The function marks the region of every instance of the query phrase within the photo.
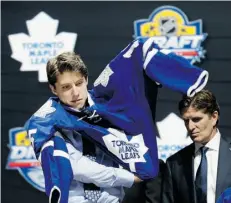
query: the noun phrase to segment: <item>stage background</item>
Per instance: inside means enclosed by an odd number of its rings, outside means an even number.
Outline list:
[[[206,57],[198,65],[204,69],[209,71],[210,75],[209,81],[207,87],[215,93],[220,104],[221,110],[221,117],[219,127],[221,133],[231,135],[231,124],[230,120],[231,110],[231,34],[231,2],[1,2],[2,16],[1,26],[2,30],[1,35],[1,84],[2,90],[1,101],[2,105],[1,114],[1,157],[2,163],[1,168],[2,176],[2,203],[9,203],[21,202],[25,203],[33,201],[34,203],[49,202],[44,193],[35,189],[20,176],[18,170],[6,170],[6,166],[7,160],[10,150],[8,146],[9,142],[9,129],[16,127],[21,127],[31,114],[35,112],[47,99],[51,95],[47,83],[42,83],[38,82],[38,75],[37,71],[23,72],[19,70],[21,63],[11,58],[12,53],[8,38],[8,35],[19,33],[29,34],[26,25],[26,20],[30,20],[40,12],[43,11],[53,18],[59,20],[58,33],[63,31],[77,33],[78,35],[75,47],[75,51],[79,53],[87,65],[90,73],[89,80],[89,87],[111,59],[133,39],[134,30],[133,25],[134,20],[148,18],[155,8],[165,5],[170,5],[178,7],[188,16],[189,20],[193,20],[202,19],[203,25],[203,32],[209,34],[202,46],[207,50]],[[163,87],[159,92],[157,103],[156,117],[156,121],[161,121],[168,116],[171,112],[179,116],[177,109],[177,102],[182,96]],[[174,139],[174,132],[171,139]],[[41,32],[46,32],[46,30],[41,30]]]

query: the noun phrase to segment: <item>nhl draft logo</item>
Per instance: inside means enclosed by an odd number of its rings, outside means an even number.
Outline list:
[[[202,20],[189,21],[187,17],[184,12],[177,8],[172,6],[162,6],[153,11],[153,12],[148,19],[142,19],[134,21],[134,29],[135,33],[134,38],[145,38],[152,37],[154,42],[161,48],[173,51],[178,55],[182,56],[189,60],[192,64],[196,62],[200,62],[205,56],[206,51],[202,48],[201,44],[207,36],[207,34],[202,32]]]
[[[160,137],[160,138],[157,137],[158,152],[159,158],[165,161],[167,158],[181,149],[192,143],[192,141],[188,135],[187,137],[187,131],[184,124],[184,121],[175,114],[171,112],[168,116],[161,121],[157,122],[156,123]]]
[[[52,18],[44,12],[39,12],[33,19],[25,21],[28,29],[29,35],[22,33],[12,34],[8,36],[9,41],[12,51],[11,57],[16,60],[22,63],[19,71],[38,71],[38,78],[39,82],[47,82],[46,69],[46,64],[49,59],[65,51],[73,51],[76,43],[77,35],[76,33],[62,32],[56,35],[59,21]]]
[[[30,143],[30,140],[25,129],[20,127],[16,128],[14,128],[9,130],[9,143],[8,147],[10,148],[10,152],[8,156],[8,160],[7,162],[6,169],[13,170],[18,170],[19,172],[27,182],[37,189],[44,192],[45,190],[45,185],[43,173],[40,163],[38,162],[36,158],[32,147]]]

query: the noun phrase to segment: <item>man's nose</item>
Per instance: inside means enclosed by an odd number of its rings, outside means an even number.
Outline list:
[[[188,127],[191,132],[195,127],[195,125],[193,121],[189,120]]]
[[[78,87],[74,86],[73,85],[72,91],[74,96],[78,96],[79,95],[79,91]]]

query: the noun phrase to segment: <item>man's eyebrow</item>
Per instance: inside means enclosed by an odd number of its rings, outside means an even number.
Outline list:
[[[75,82],[82,82],[83,80],[83,78],[80,78],[80,79]]]
[[[84,78],[80,78],[80,79],[74,82],[75,83],[82,82]],[[67,83],[60,84],[61,86],[68,85],[71,83],[69,82],[65,82]]]
[[[69,85],[71,83],[62,83],[64,84],[59,84],[62,86]]]
[[[182,117],[183,120],[195,119],[199,119],[203,117],[201,116],[192,116],[188,117],[184,118],[186,117]]]

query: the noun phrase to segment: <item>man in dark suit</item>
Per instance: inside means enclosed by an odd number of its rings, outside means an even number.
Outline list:
[[[221,135],[217,127],[220,113],[219,107],[215,97],[209,90],[203,90],[190,97],[184,96],[182,100],[179,103],[179,110],[191,139],[194,140],[192,144],[186,147],[170,157],[166,160],[167,167],[164,175],[163,196],[163,203],[214,203],[224,190],[231,186],[231,135],[226,136]]]
[[[135,183],[131,188],[125,188],[125,196],[122,202],[123,203],[160,203],[161,201],[161,197],[163,185],[163,175],[166,165],[164,161],[160,159],[159,160],[159,171],[158,176],[157,176],[153,179],[143,181],[139,183]]]

